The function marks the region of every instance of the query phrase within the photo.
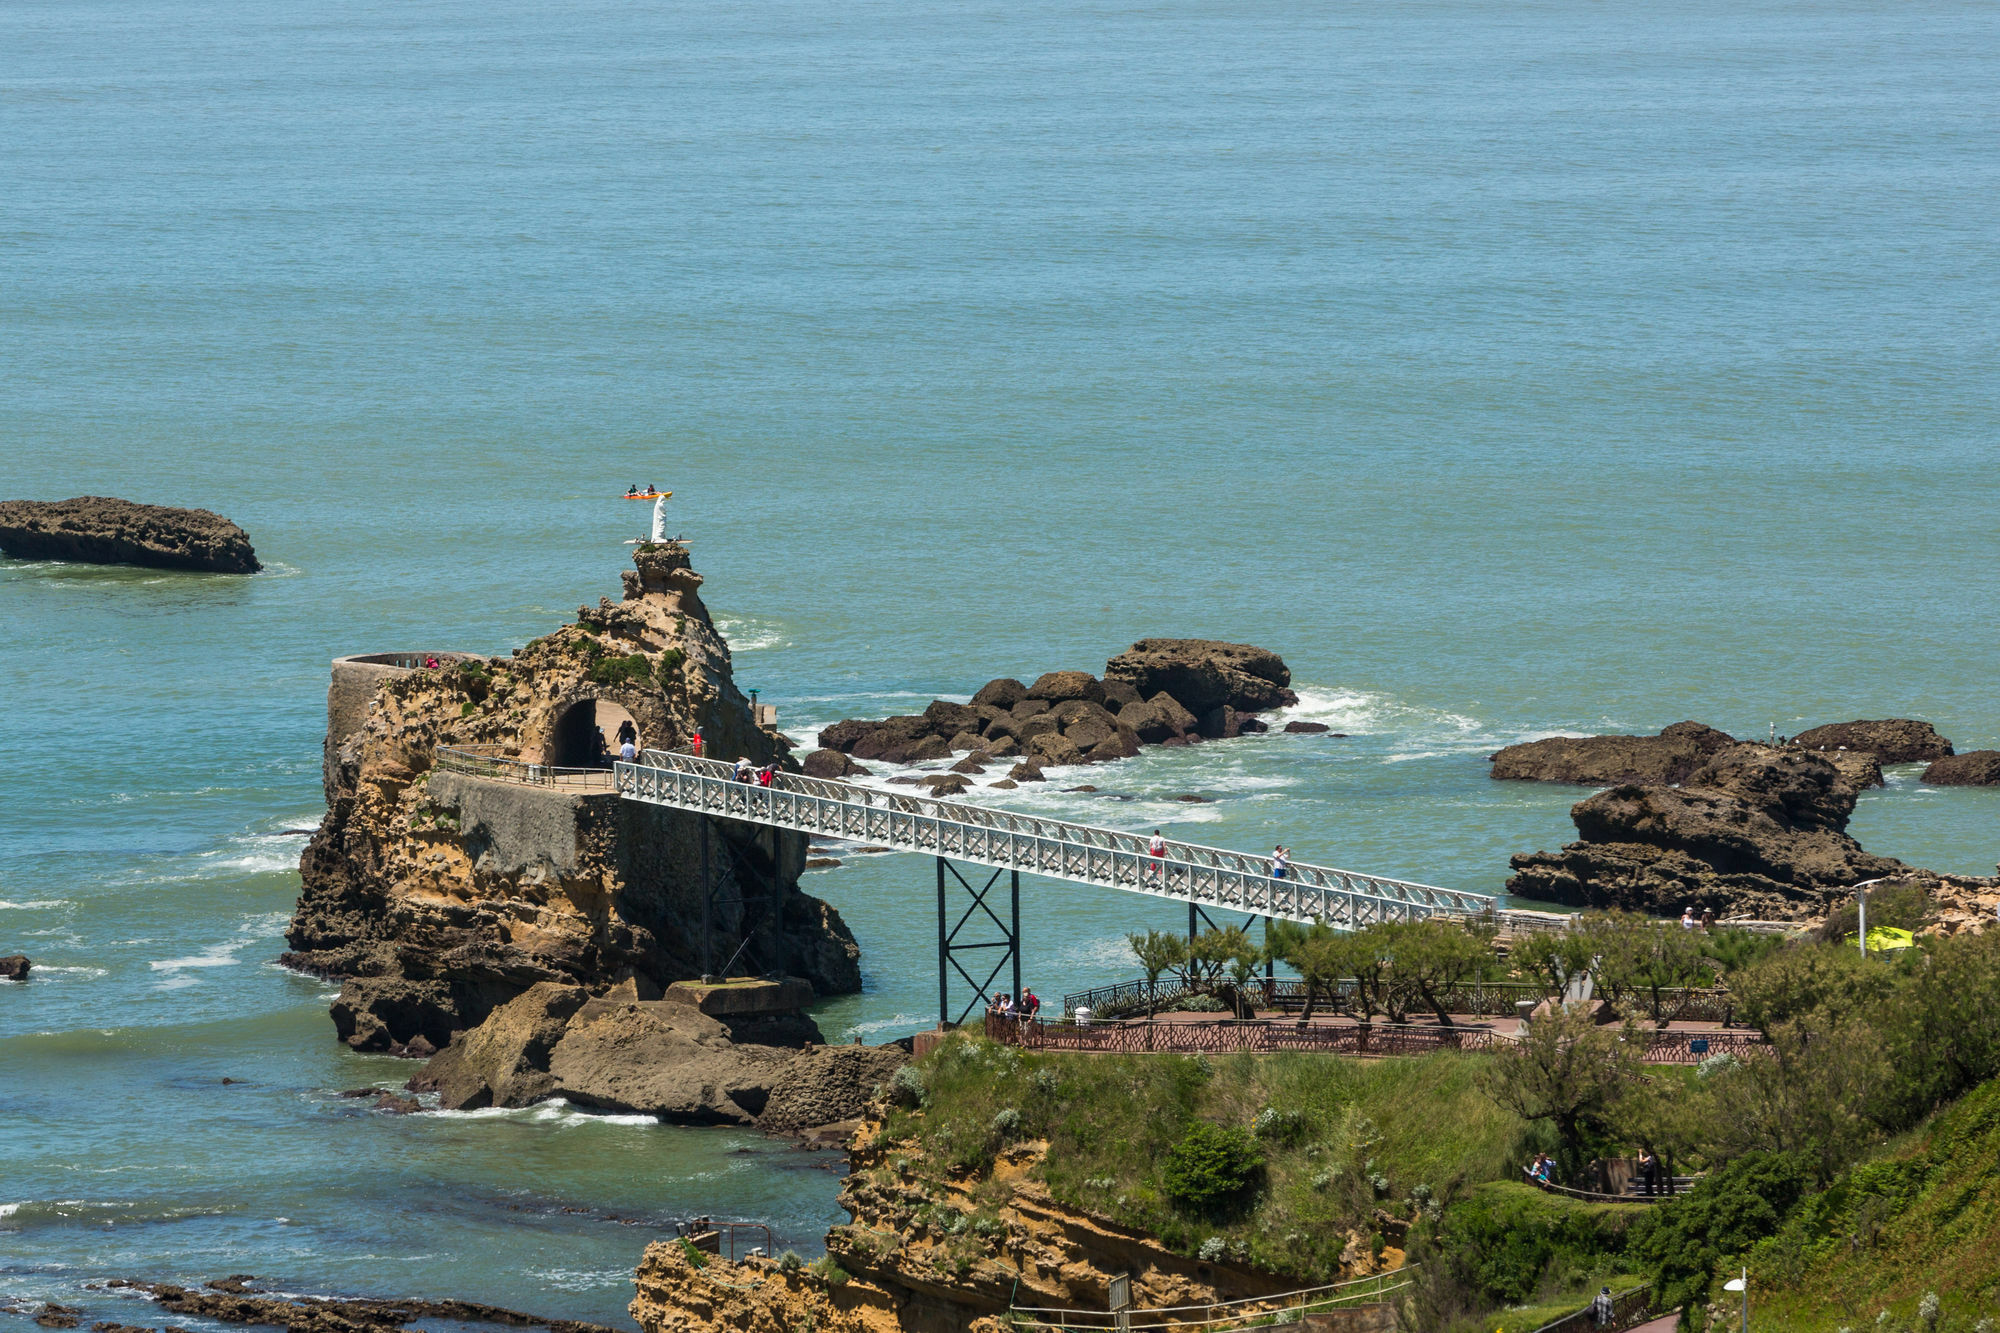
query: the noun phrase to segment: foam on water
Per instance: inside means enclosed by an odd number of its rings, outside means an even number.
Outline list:
[[[39,910],[74,905],[73,900],[61,899],[47,899],[43,900],[15,901],[0,900],[0,910]]]

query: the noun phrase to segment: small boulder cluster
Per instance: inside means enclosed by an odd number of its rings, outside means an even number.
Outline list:
[[[1147,639],[1109,661],[1102,679],[1082,671],[1050,671],[1029,684],[1008,677],[989,681],[965,705],[938,699],[920,713],[875,720],[851,719],[821,731],[818,750],[804,761],[805,773],[837,778],[867,771],[856,760],[908,766],[967,755],[955,768],[960,774],[983,772],[984,761],[1019,758],[1007,781],[1040,780],[1042,767],[1104,762],[1134,756],[1143,745],[1181,746],[1269,729],[1257,713],[1296,704],[1289,669],[1276,654],[1253,646],[1202,640]]]

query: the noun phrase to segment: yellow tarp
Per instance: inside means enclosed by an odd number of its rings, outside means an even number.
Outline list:
[[[1911,931],[1889,927],[1872,927],[1868,933],[1868,948],[1875,951],[1889,951],[1914,947],[1914,937]],[[1847,936],[1847,943],[1858,944],[1859,936],[1858,932]]]

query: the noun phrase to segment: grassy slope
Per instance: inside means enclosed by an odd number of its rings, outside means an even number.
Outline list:
[[[1879,1311],[1889,1308],[1892,1320],[1917,1326],[1915,1307],[1925,1291],[1939,1294],[1943,1311],[1940,1328],[1969,1328],[1981,1317],[2000,1317],[2000,1080],[1983,1085],[1909,1135],[1847,1172],[1833,1187],[1803,1204],[1778,1234],[1752,1251],[1753,1326],[1806,1330],[1872,1327]]]
[[[928,1086],[924,1111],[892,1116],[888,1136],[923,1146],[922,1159],[945,1169],[984,1170],[996,1148],[1010,1139],[1046,1138],[1051,1146],[1038,1172],[1056,1197],[1149,1232],[1186,1254],[1219,1235],[1239,1259],[1312,1282],[1336,1278],[1351,1229],[1368,1238],[1377,1230],[1376,1208],[1409,1219],[1427,1197],[1450,1196],[1501,1173],[1524,1128],[1478,1091],[1474,1081],[1484,1057],[1457,1055],[1361,1061],[1299,1055],[1204,1058],[1034,1055],[959,1037],[946,1043],[923,1064]],[[1194,1119],[1250,1127],[1267,1107],[1284,1114],[1276,1131],[1262,1137],[1267,1163],[1264,1187],[1245,1206],[1226,1216],[1189,1216],[1165,1198],[1160,1170]]]

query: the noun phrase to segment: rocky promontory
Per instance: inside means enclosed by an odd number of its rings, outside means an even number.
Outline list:
[[[55,502],[17,500],[0,502],[0,553],[19,559],[126,565],[228,573],[255,573],[262,567],[242,528],[211,511],[141,504],[108,497],[86,496]]]
[[[301,858],[302,888],[284,962],[345,983],[332,1009],[337,1035],[354,1048],[431,1056],[540,983],[644,1003],[734,957],[738,969],[801,977],[820,995],[859,990],[858,948],[835,910],[797,888],[807,849],[804,836],[717,820],[625,801],[588,774],[625,724],[648,746],[679,747],[700,731],[709,754],[784,761],[788,745],[773,728],[758,726],[733,677],[729,647],[713,626],[684,546],[664,542],[638,548],[620,601],[580,607],[576,620],[500,659],[447,653],[383,654],[335,662],[325,757],[327,814]],[[704,839],[715,892],[709,953],[702,951]],[[438,746],[454,747],[461,759],[440,767]]]
[[[1678,784],[1736,741],[1726,733],[1692,720],[1666,726],[1657,736],[1605,735],[1586,737],[1552,737],[1505,747],[1491,756],[1490,777],[1496,780],[1525,780],[1596,786],[1627,784]]]
[[[837,778],[864,771],[854,760],[913,765],[969,752],[995,759],[1021,756],[1037,767],[1103,762],[1134,756],[1142,745],[1186,745],[1268,730],[1257,714],[1297,703],[1289,669],[1277,654],[1253,646],[1205,640],[1145,639],[1108,661],[1102,677],[1071,670],[1047,672],[1028,683],[1010,677],[991,680],[965,704],[937,699],[920,714],[843,721],[818,733],[821,750],[807,758],[805,772]]]
[[[1558,852],[1515,855],[1506,891],[1516,897],[1583,907],[1633,910],[1656,916],[1678,914],[1684,907],[1777,920],[1817,918],[1861,880],[1910,871],[1902,862],[1866,853],[1845,831],[1858,790],[1827,757],[1797,749],[1740,743],[1720,751],[1676,785],[1621,784],[1578,803],[1570,813],[1581,837]]]
[[[494,1011],[482,1024],[436,1056],[408,1084],[413,1092],[435,1091],[445,1109],[525,1106],[554,1097],[601,1110],[649,1114],[676,1123],[755,1125],[773,1131],[792,1131],[853,1119],[908,1057],[903,1047],[827,1046],[814,1022],[800,1011],[814,997],[813,987],[800,980],[776,982],[742,978],[712,985],[675,983],[660,1000],[640,1001],[623,992],[595,997],[582,986],[543,981]]]
[[[1952,743],[1937,733],[1931,723],[1911,719],[1856,720],[1808,729],[1791,738],[1790,744],[1805,750],[1832,752],[1843,751],[1869,753],[1882,765],[1934,761],[1954,754]]]
[[[1945,786],[1983,786],[2000,785],[2000,750],[1979,750],[1943,757],[1929,764],[1923,772],[1921,780],[1927,784]]]

